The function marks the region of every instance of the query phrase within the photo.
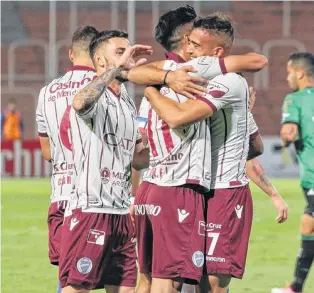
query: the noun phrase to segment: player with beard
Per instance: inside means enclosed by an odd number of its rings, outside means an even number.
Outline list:
[[[64,211],[72,190],[72,185],[75,179],[75,173],[73,168],[72,147],[70,142],[69,127],[69,111],[71,107],[73,99],[76,93],[96,77],[96,73],[91,59],[89,53],[89,46],[92,39],[99,32],[93,27],[87,26],[78,29],[73,35],[72,40],[72,45],[69,51],[69,57],[73,65],[68,70],[65,74],[54,80],[48,85],[42,88],[40,92],[36,114],[36,118],[41,148],[44,158],[52,164],[52,168],[50,206],[48,211],[49,251],[50,264],[59,265],[60,250],[61,228],[64,217]],[[58,292],[62,289],[59,287]]]
[[[62,234],[59,277],[62,288],[62,293],[86,293],[94,289],[105,288],[108,293],[133,293],[137,278],[134,228],[129,215],[130,197],[131,169],[132,163],[136,168],[144,167],[148,157],[148,149],[144,147],[137,131],[136,110],[133,100],[128,94],[122,83],[126,80],[126,70],[143,63],[147,59],[141,59],[137,62],[132,59],[140,55],[153,53],[150,46],[136,45],[130,46],[127,33],[117,30],[107,30],[96,35],[90,43],[90,54],[96,70],[98,77],[75,96],[70,113],[74,166],[76,174],[75,188],[71,196],[66,210]]]

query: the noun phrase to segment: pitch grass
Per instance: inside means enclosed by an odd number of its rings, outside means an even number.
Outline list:
[[[48,259],[46,217],[49,204],[49,194],[50,184],[48,179],[7,179],[2,181],[2,258],[1,262],[2,268],[2,293],[56,293],[57,275],[57,269],[49,264]],[[299,220],[304,207],[304,200],[297,180],[277,180],[275,184],[290,206],[290,213],[288,223],[277,225],[274,220],[276,213],[267,196],[252,186],[255,213],[246,271],[243,280],[233,280],[231,286],[231,293],[270,293],[271,288],[277,286],[284,286],[286,282],[291,282],[295,263],[295,258],[299,248]],[[305,287],[304,293],[314,293],[314,269],[312,268]]]

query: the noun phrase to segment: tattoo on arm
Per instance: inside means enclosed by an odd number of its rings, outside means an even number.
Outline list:
[[[273,184],[264,171],[264,170],[261,165],[258,161],[255,161],[253,164],[253,168],[252,168],[255,174],[259,181],[258,187],[259,186],[264,189],[264,191],[268,190],[267,194],[271,196],[272,195],[276,193],[277,193],[277,191]]]
[[[83,89],[79,92],[75,98],[75,99],[79,100],[80,104],[80,108],[77,112],[80,114],[83,114],[93,107],[100,97],[104,90],[114,79],[119,73],[122,69],[113,68],[115,69],[110,69],[105,72],[90,83]]]

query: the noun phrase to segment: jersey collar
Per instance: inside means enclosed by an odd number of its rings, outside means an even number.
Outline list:
[[[74,66],[69,67],[67,71],[91,71],[96,72],[95,69],[88,66],[76,65],[72,65]]]
[[[172,60],[178,63],[185,63],[186,61],[180,56],[179,55],[172,52],[167,52],[165,53],[167,60]]]

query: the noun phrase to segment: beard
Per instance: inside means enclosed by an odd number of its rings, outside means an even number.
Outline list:
[[[129,80],[127,79],[125,74],[123,74],[123,71],[121,72],[115,77],[119,82],[123,83]]]

